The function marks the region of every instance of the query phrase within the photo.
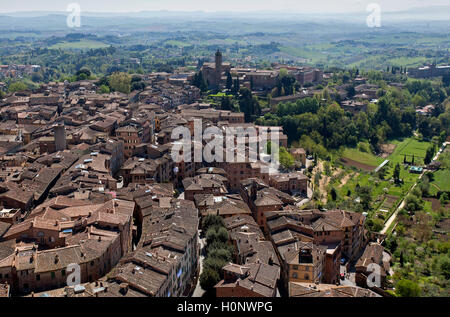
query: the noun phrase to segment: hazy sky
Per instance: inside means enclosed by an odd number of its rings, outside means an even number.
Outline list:
[[[177,11],[248,11],[269,10],[310,13],[311,12],[346,12],[365,11],[366,7],[369,3],[378,3],[383,11],[401,11],[416,7],[440,5],[448,5],[450,0],[0,0],[0,12],[27,11],[65,11],[69,3],[76,3],[80,4],[82,11],[95,12],[119,12],[142,11],[164,10]]]

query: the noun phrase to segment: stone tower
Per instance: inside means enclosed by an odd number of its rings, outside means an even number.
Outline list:
[[[53,131],[54,129],[55,147],[56,151],[62,151],[66,149],[66,139],[65,128],[64,124],[59,123],[55,125],[54,124]]]
[[[215,73],[216,85],[219,85],[222,73],[222,54],[219,49],[218,49],[215,55]]]
[[[221,71],[222,65],[222,52],[221,54],[220,50],[217,50],[216,54],[215,55],[215,62],[216,72]]]

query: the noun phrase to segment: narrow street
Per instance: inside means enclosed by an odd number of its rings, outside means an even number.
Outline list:
[[[205,291],[201,288],[200,283],[200,276],[203,270],[204,252],[205,243],[205,239],[204,238],[202,239],[200,238],[201,232],[201,230],[199,230],[198,233],[198,241],[200,245],[200,261],[199,276],[196,287],[192,295],[192,297],[201,297],[204,295]]]
[[[347,268],[343,265],[341,265],[340,268],[340,272],[341,274],[345,274],[345,278],[344,279],[340,279],[340,285],[349,286],[356,286],[355,278],[355,274],[357,274],[353,271],[347,271]]]

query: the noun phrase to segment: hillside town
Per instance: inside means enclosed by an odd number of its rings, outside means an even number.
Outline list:
[[[261,161],[253,162],[247,156],[236,162],[175,162],[171,154],[175,142],[171,132],[179,126],[192,130],[196,121],[201,120],[203,131],[212,125],[222,129],[242,126],[254,128],[258,136],[265,130],[277,135],[281,146],[288,148],[288,137],[280,126],[264,127],[247,121],[244,113],[217,109],[214,105],[202,102],[200,89],[192,84],[192,75],[182,76],[171,74],[152,73],[144,76],[145,90],[128,94],[118,92],[99,94],[95,80],[68,82],[51,82],[33,91],[20,91],[6,95],[0,105],[0,296],[91,297],[160,297],[201,296],[205,291],[199,285],[209,237],[205,231],[211,221],[220,223],[233,259],[220,268],[220,281],[212,287],[216,297],[373,297],[386,296],[385,279],[390,273],[390,253],[367,232],[366,214],[340,209],[302,209],[302,205],[312,199],[312,182],[304,171],[313,161],[302,148],[289,148],[299,168],[274,172]],[[237,73],[239,85],[255,92],[274,89],[282,68],[294,77],[301,86],[310,83],[318,84],[328,79],[320,69],[274,65],[273,70],[239,69],[222,62],[222,53],[218,50],[212,63],[205,63],[202,68],[203,77],[211,88],[226,89],[227,73]],[[375,98],[378,87],[367,84],[360,78],[354,97],[343,102],[345,109],[358,112]],[[271,99],[272,104],[305,98],[315,93],[305,87],[295,94]],[[373,271],[371,265],[379,267],[380,285],[366,282]],[[74,263],[80,269],[79,281],[74,285],[68,285]]]

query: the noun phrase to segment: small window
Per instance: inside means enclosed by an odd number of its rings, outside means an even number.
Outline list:
[[[91,261],[90,264],[92,266],[94,266],[94,261]]]
[[[56,275],[55,276],[55,272],[51,272],[51,278],[54,279],[55,279]]]
[[[61,272],[63,277],[64,276],[66,275],[66,272],[64,268]]]
[[[40,276],[38,273],[36,276],[36,280],[39,281],[40,281]]]

